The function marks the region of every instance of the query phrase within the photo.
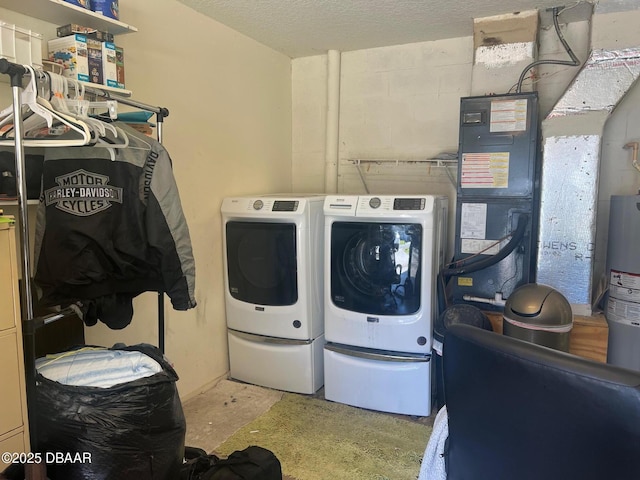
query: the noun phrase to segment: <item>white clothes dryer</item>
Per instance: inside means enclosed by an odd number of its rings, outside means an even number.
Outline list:
[[[372,195],[368,196],[326,196],[324,205],[325,223],[325,334],[327,343],[324,348],[325,376],[325,397],[330,400],[375,410],[423,416],[431,414],[431,369],[432,327],[437,311],[436,291],[437,275],[445,259],[448,203],[446,197],[427,195]]]
[[[261,196],[224,198],[222,206],[224,266],[225,276],[225,301],[231,378],[266,387],[292,392],[310,394],[323,386],[323,361],[322,348],[324,343],[323,292],[323,195],[265,195]]]

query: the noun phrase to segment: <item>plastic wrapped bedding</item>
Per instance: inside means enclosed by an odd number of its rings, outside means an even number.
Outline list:
[[[36,368],[39,373],[46,378],[65,385],[82,386],[105,388],[151,376],[162,371],[161,365],[150,357],[139,351],[112,350],[103,348],[85,348],[77,350],[48,356],[36,360]]]

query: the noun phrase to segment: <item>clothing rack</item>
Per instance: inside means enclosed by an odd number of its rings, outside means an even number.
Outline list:
[[[98,87],[93,87],[87,86],[85,91],[108,100],[115,100],[119,103],[154,113],[156,116],[156,129],[158,142],[162,144],[163,134],[163,126],[164,120],[169,114],[169,110],[164,107],[151,106],[125,97],[114,97],[108,91],[102,90]],[[158,291],[158,347],[163,354],[165,351],[165,323],[164,300],[164,292]]]
[[[53,314],[34,318],[31,278],[31,270],[25,163],[23,123],[21,108],[21,96],[24,75],[29,74],[29,70],[22,65],[10,62],[0,57],[0,74],[9,75],[12,94],[15,138],[16,178],[21,240],[21,254],[23,277],[23,287],[21,295],[22,326],[24,346],[27,405],[32,405],[35,398],[36,369],[35,364],[35,333],[38,328],[61,319],[76,312],[69,308]],[[111,94],[97,86],[86,86],[85,92],[129,106],[154,113],[157,121],[157,139],[162,144],[163,122],[169,114],[168,108],[148,105],[128,98]],[[165,346],[164,291],[158,291],[158,347],[164,354]],[[29,426],[32,451],[38,452],[35,415],[31,408],[28,408]]]

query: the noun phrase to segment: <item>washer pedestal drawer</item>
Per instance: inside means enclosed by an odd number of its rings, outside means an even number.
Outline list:
[[[431,366],[430,357],[416,358],[410,356],[404,357],[386,355],[382,352],[363,355],[363,349],[351,349],[346,346],[335,348],[334,344],[326,344],[324,351],[325,381],[325,399],[372,410],[408,415],[427,416],[431,415]]]

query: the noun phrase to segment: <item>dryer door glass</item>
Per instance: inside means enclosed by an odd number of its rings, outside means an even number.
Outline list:
[[[252,304],[276,306],[294,305],[298,300],[297,269],[296,224],[285,223],[240,222],[233,221],[226,224],[227,257],[229,288],[231,296],[238,300]]]
[[[368,314],[383,315],[408,315],[417,312],[420,306],[422,226],[419,224],[403,224],[352,222],[334,222],[331,231],[331,299],[337,307]]]

